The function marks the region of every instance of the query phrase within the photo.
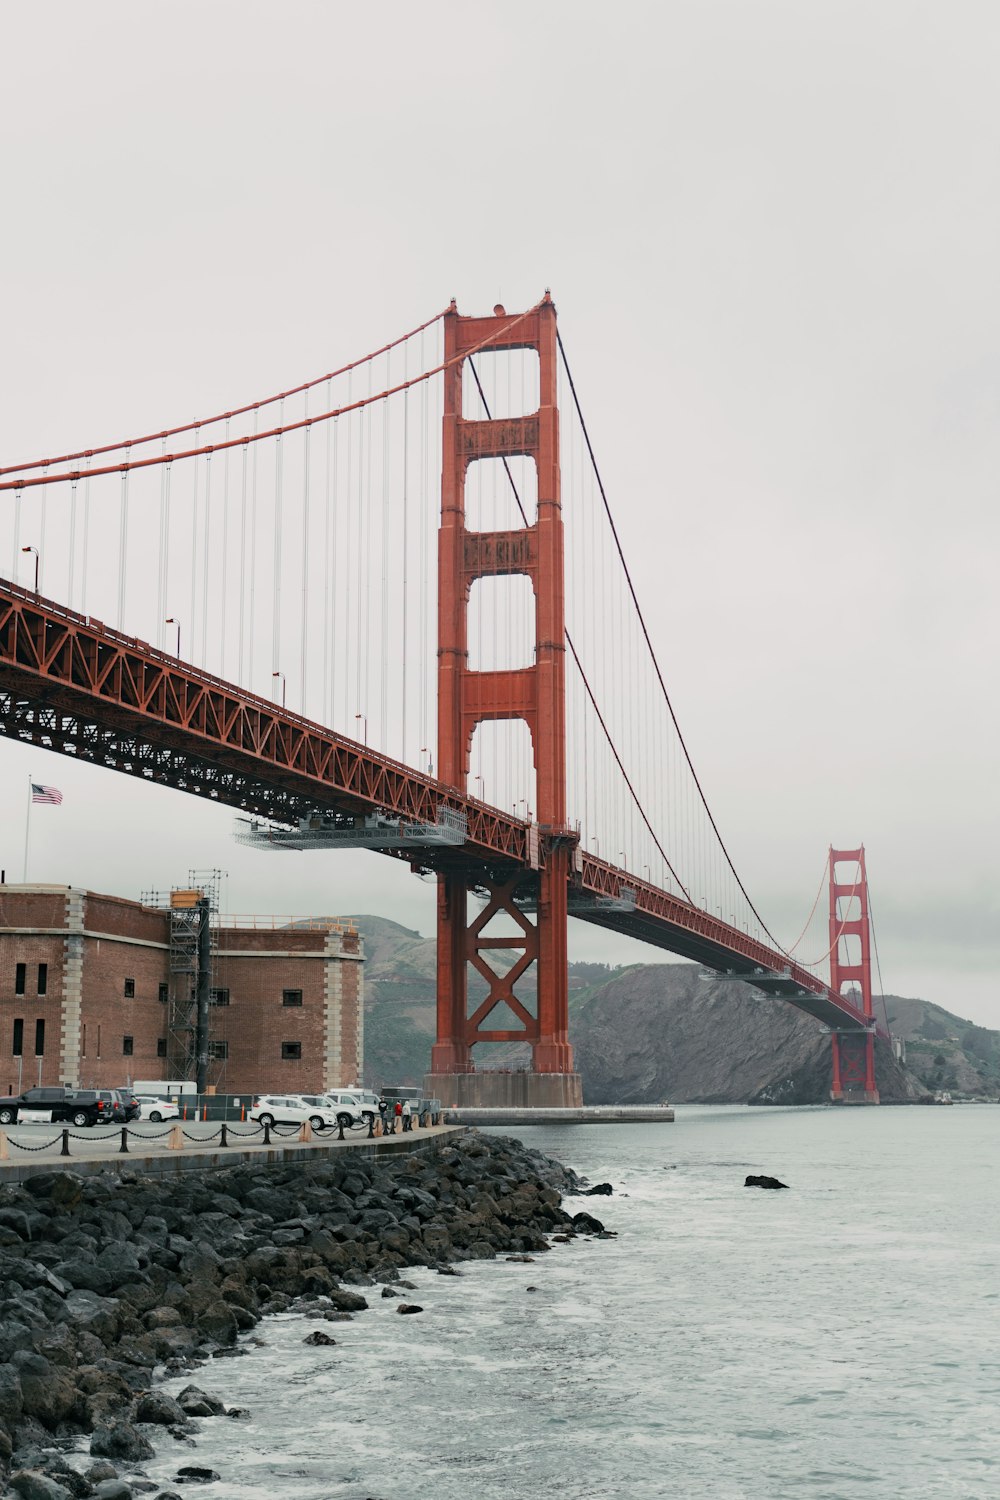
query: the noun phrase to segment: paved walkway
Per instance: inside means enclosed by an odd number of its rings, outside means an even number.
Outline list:
[[[370,1138],[365,1127],[347,1131],[341,1143],[337,1130],[314,1132],[311,1142],[301,1141],[299,1126],[271,1126],[269,1144],[264,1144],[264,1131],[249,1121],[226,1123],[226,1145],[222,1144],[220,1122],[183,1121],[157,1124],[137,1121],[125,1127],[127,1151],[122,1151],[122,1126],[67,1130],[69,1155],[63,1155],[63,1127],[59,1124],[10,1126],[0,1131],[0,1180],[17,1180],[36,1173],[61,1169],[86,1173],[110,1169],[165,1175],[195,1167],[223,1167],[254,1160],[270,1162],[325,1158],[334,1153],[348,1152],[373,1155],[415,1151],[461,1129],[451,1124]]]

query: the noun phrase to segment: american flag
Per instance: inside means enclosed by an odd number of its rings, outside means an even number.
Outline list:
[[[60,805],[63,799],[63,794],[56,788],[31,782],[32,804]]]

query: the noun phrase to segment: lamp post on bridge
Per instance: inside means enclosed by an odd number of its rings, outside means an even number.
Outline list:
[[[181,636],[181,620],[177,617],[167,617],[165,623],[176,627],[177,636],[176,641],[176,655],[178,659],[180,658]]]
[[[486,787],[485,780],[481,775],[477,774],[473,779],[480,783],[480,789],[481,793],[480,800],[485,803],[487,801],[486,794]]]
[[[30,553],[34,555],[34,591],[37,596],[39,590],[39,553],[37,548],[29,545],[21,548],[22,553]]]
[[[280,671],[276,670],[272,672],[272,680],[280,678],[281,682],[281,705],[283,709],[286,707],[286,681],[285,674]]]
[[[368,732],[368,722],[366,714],[359,712],[355,714],[356,721],[361,720],[363,724],[363,744],[367,747],[368,742],[367,738]]]
[[[429,776],[433,776],[433,762],[430,753],[429,747],[421,747],[419,752],[421,755],[428,754],[427,773]]]

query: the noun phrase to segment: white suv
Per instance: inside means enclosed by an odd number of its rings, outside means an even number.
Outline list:
[[[307,1120],[316,1129],[337,1126],[339,1116],[326,1102],[309,1102],[305,1097],[298,1095],[260,1096],[248,1113],[248,1117],[263,1125],[271,1125],[284,1123],[300,1124]],[[345,1119],[345,1124],[353,1123],[353,1117]]]
[[[362,1108],[355,1096],[338,1092],[319,1095],[302,1096],[306,1102],[319,1108],[332,1111],[338,1125],[343,1123],[345,1129],[366,1121]]]
[[[323,1097],[327,1100],[331,1107],[337,1110],[351,1111],[357,1119],[363,1118],[366,1122],[378,1115],[377,1097],[370,1094],[366,1095],[356,1090],[335,1090],[326,1092]]]

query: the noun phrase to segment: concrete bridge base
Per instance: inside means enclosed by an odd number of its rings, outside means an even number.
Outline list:
[[[483,1071],[455,1074],[427,1074],[424,1087],[427,1097],[440,1099],[445,1109],[486,1108],[509,1109],[580,1109],[583,1104],[581,1079],[578,1073],[557,1074],[551,1073]]]

